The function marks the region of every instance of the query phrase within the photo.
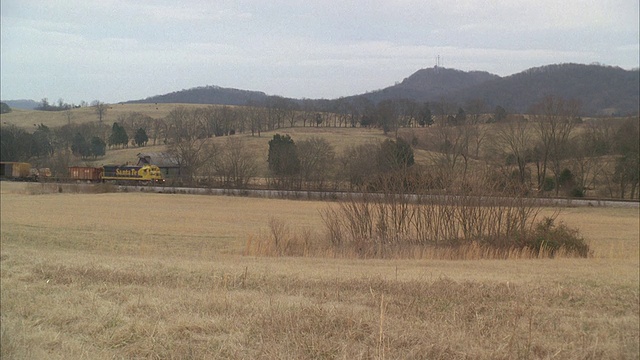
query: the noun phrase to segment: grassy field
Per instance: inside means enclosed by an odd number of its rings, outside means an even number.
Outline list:
[[[278,129],[274,131],[265,131],[259,136],[252,136],[248,134],[239,134],[234,137],[241,138],[246,147],[256,154],[259,165],[258,170],[262,177],[266,173],[267,163],[268,143],[276,133],[291,135],[295,141],[306,140],[313,136],[323,137],[334,147],[335,152],[339,155],[349,146],[362,144],[370,142],[381,142],[387,138],[379,129],[357,128],[337,128],[325,127],[317,128],[300,127]],[[2,114],[0,118],[3,125],[12,124],[30,130],[35,130],[37,124],[43,124],[52,128],[62,126],[70,122],[65,111],[56,112],[13,109],[12,113]],[[119,116],[137,112],[155,118],[164,118],[174,109],[179,106],[183,106],[187,108],[200,108],[209,106],[200,104],[110,104],[104,123],[110,125],[117,120]],[[90,159],[84,160],[76,159],[77,165],[98,166],[106,164],[114,164],[137,163],[137,154],[143,152],[163,152],[167,150],[167,146],[159,142],[156,146],[135,147],[108,149],[105,156],[94,160]],[[71,109],[71,123],[78,124],[98,121],[93,107]],[[228,137],[215,137],[209,141],[222,146]],[[426,151],[416,149],[416,157],[418,161],[426,159]]]
[[[331,204],[320,202],[224,197],[135,193],[80,194],[76,193],[42,193],[37,185],[1,182],[1,194],[1,354],[2,359],[224,358],[465,359],[636,359],[640,356],[639,273],[640,268],[638,209],[598,208],[565,208],[558,219],[580,229],[594,251],[594,258],[576,259],[446,261],[436,260],[356,260],[325,258],[274,258],[242,256],[248,237],[267,236],[269,218],[278,217],[295,229],[307,229],[318,237],[323,227],[318,211]]]
[[[69,123],[78,124],[93,122],[97,122],[98,118],[94,107],[85,107],[68,110],[70,111],[40,111],[17,109],[12,109],[12,112],[0,115],[3,126],[11,124],[28,129],[34,129],[37,124],[43,124],[49,127],[57,127],[65,125]],[[122,115],[128,115],[129,113],[136,112],[155,118],[162,118],[168,115],[172,110],[178,106],[183,106],[187,108],[192,108],[205,107],[208,105],[196,104],[109,104],[103,122],[110,125],[117,121],[118,117]]]
[[[288,134],[297,142],[314,137],[320,137],[327,140],[334,148],[336,155],[340,156],[349,146],[356,146],[361,144],[381,142],[388,138],[379,129],[357,128],[329,128],[295,127],[262,132],[260,136],[252,136],[248,134],[242,134],[234,135],[234,138],[240,138],[244,146],[254,154],[258,164],[258,176],[266,176],[268,164],[267,162],[269,143],[275,133]],[[165,152],[168,146],[162,145],[155,146],[133,147],[121,149],[109,149],[104,157],[93,160],[89,159],[82,163],[94,166],[98,166],[106,164],[123,164],[127,162],[136,163],[138,153]],[[215,137],[207,140],[218,146],[223,146],[229,137]],[[427,152],[423,150],[415,150],[416,161],[425,161]]]

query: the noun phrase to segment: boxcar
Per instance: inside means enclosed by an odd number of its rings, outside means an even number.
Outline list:
[[[83,167],[75,166],[73,167],[69,167],[69,175],[72,180],[86,181],[93,182],[98,182],[102,180],[103,169],[99,167]]]
[[[10,179],[17,180],[29,180],[33,178],[31,171],[31,164],[22,162],[0,162],[0,178]]]

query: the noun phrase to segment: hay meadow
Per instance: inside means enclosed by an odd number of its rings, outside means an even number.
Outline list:
[[[328,257],[260,257],[244,255],[248,239],[269,236],[269,220],[275,218],[316,240],[324,235],[319,211],[332,203],[183,194],[51,192],[36,185],[1,182],[1,302],[1,359],[14,359],[396,359],[636,359],[640,356],[639,271],[639,208],[580,207],[563,209],[557,219],[580,230],[594,252],[592,257],[584,259],[569,258],[450,261],[433,259],[360,260]]]

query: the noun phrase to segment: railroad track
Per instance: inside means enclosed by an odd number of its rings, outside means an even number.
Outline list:
[[[337,200],[351,198],[378,197],[382,198],[385,194],[374,193],[328,191],[275,190],[273,189],[234,189],[212,188],[184,187],[156,186],[126,186],[122,185],[117,187],[119,191],[136,192],[150,192],[174,194],[185,194],[231,196],[238,196],[266,198],[310,200]],[[599,199],[590,198],[586,199],[578,198],[529,198],[532,200],[540,203],[544,205],[568,207],[582,207],[586,206],[603,207],[640,208],[640,201],[634,200]],[[444,200],[448,198],[456,197],[456,195],[424,195],[406,194],[405,196],[410,200],[415,201],[426,198],[433,200]],[[504,197],[478,196],[485,199],[498,202],[502,199],[508,199]]]

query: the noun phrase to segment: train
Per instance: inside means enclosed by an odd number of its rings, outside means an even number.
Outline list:
[[[109,182],[137,184],[158,184],[164,182],[161,170],[157,165],[105,165],[101,167],[83,167],[77,166],[69,167],[69,178],[74,181],[99,182]]]
[[[18,181],[63,181],[86,182],[113,182],[121,184],[132,184],[136,185],[155,184],[160,184],[164,182],[161,169],[155,165],[104,165],[100,167],[74,166],[68,167],[68,177],[59,178],[51,176],[51,171],[47,168],[36,169],[30,163],[24,162],[0,162],[0,179]]]

